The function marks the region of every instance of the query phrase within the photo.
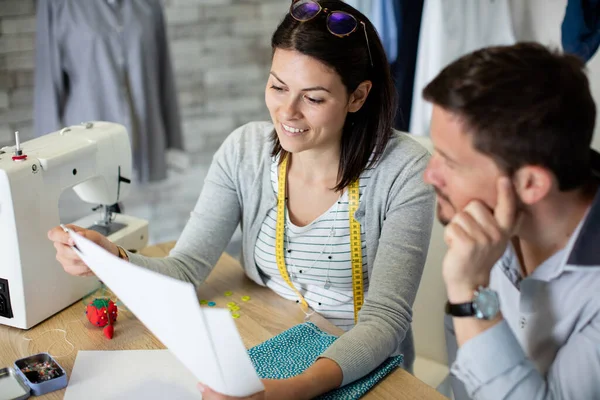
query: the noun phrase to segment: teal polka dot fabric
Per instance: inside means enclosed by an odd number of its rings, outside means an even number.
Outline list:
[[[279,379],[288,378],[299,374],[309,367],[337,338],[337,337],[324,332],[311,322],[307,322],[295,326],[268,340],[248,350],[249,355],[260,378]],[[347,400],[360,398],[378,382],[402,363],[402,356],[395,356],[388,359],[372,372],[359,380],[318,397],[323,400]]]

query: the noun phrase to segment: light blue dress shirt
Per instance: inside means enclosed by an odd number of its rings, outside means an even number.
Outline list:
[[[511,245],[492,270],[490,286],[499,293],[504,321],[470,340],[459,349],[451,369],[452,374],[463,382],[468,396],[474,399],[600,399],[600,190],[585,217],[579,225],[566,246],[543,263],[529,276],[522,279],[518,260]]]

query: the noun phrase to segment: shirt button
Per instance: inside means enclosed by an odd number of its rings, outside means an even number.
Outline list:
[[[520,326],[522,329],[525,328],[527,321],[525,317],[521,317],[519,321]]]

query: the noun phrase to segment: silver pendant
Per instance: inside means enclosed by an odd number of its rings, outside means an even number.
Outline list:
[[[295,274],[293,272],[291,275],[291,279],[295,281],[297,278]]]
[[[331,285],[332,284],[328,281],[326,281],[324,285],[324,288],[328,290],[329,288],[330,290]]]

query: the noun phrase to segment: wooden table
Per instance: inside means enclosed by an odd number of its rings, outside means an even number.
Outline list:
[[[70,377],[78,350],[114,350],[159,349],[166,348],[143,325],[136,317],[124,309],[120,310],[113,340],[109,340],[104,337],[101,329],[91,326],[84,314],[84,302],[80,301],[27,331],[0,325],[0,367],[9,366],[17,359],[41,352],[48,352],[54,355]],[[261,287],[246,278],[238,262],[225,253],[199,292],[200,299],[216,302],[217,306],[225,308],[228,301],[235,301],[240,307],[240,318],[236,319],[236,324],[244,343],[248,348],[256,345],[287,329],[304,321],[304,315],[296,303],[283,299],[267,288]],[[370,391],[364,399],[445,399],[439,393],[399,367]],[[315,313],[310,320],[325,331],[339,336],[343,331]],[[165,256],[174,243],[166,243],[145,248],[141,253],[150,256]],[[65,389],[39,397],[45,399],[63,399]],[[250,296],[252,300],[245,302],[239,300],[244,295]],[[233,295],[229,298],[223,294],[227,291],[232,291]],[[97,295],[102,295],[101,288]]]

